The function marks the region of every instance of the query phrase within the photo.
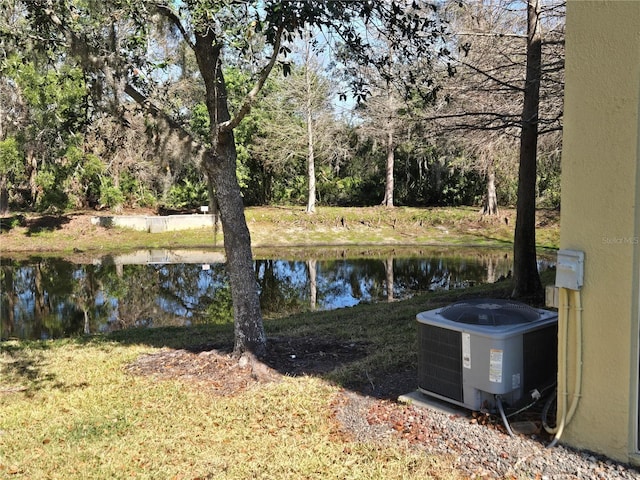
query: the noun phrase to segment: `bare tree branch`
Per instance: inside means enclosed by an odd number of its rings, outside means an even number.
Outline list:
[[[250,112],[251,108],[274,66],[277,60],[279,52],[284,29],[282,25],[280,25],[276,34],[272,55],[269,61],[262,70],[259,75],[255,85],[245,98],[237,113],[229,120],[220,124],[218,128],[218,132],[227,132],[232,130],[237,127],[246,115]]]
[[[185,42],[193,51],[194,45],[189,35],[180,18],[172,8],[166,4],[160,4],[160,3],[156,5],[157,10],[171,22],[180,32]]]
[[[513,85],[502,80],[490,74],[488,71],[484,70],[466,62],[460,61],[460,63],[476,73],[481,75],[511,90],[520,92],[524,92],[524,88]]]
[[[506,33],[486,32],[456,32],[456,35],[461,36],[466,36],[491,37],[500,38],[507,37],[518,38],[526,40],[527,36],[526,35]]]
[[[165,122],[169,128],[169,129],[178,134],[180,138],[188,142],[194,151],[199,152],[204,151],[204,146],[194,138],[194,137],[182,124],[178,122],[156,105],[142,93],[130,84],[126,84],[124,92],[128,95],[146,111],[150,115]]]

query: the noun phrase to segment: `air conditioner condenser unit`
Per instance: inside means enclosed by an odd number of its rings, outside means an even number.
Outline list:
[[[422,312],[417,315],[418,331],[418,390],[425,394],[477,411],[485,409],[493,412],[496,407],[496,395],[507,405],[514,405],[534,390],[541,391],[554,383],[557,376],[557,312],[533,308],[520,302],[501,299],[474,299],[455,303],[443,308]]]

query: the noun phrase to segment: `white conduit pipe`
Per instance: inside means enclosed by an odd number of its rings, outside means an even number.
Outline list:
[[[572,402],[569,410],[567,414],[566,423],[570,422],[576,410],[581,396],[582,376],[582,318],[581,295],[579,290],[571,291],[575,300],[571,303],[574,305],[576,328],[576,338],[575,367],[576,371],[575,376]]]
[[[557,416],[556,427],[552,428],[545,427],[548,433],[556,435],[553,440],[548,446],[548,448],[555,446],[563,431],[566,420],[566,404],[567,390],[566,386],[567,368],[567,363],[566,359],[567,351],[568,323],[569,306],[568,301],[568,297],[566,289],[561,287],[559,290],[559,306],[558,329],[558,374],[557,397]]]
[[[559,315],[558,344],[559,348],[558,355],[558,404],[557,415],[560,420],[554,429],[545,429],[550,433],[555,433],[554,440],[547,446],[550,448],[556,445],[560,438],[566,425],[570,422],[576,410],[581,395],[582,377],[582,312],[580,291],[572,291],[572,305],[574,305],[576,327],[575,366],[576,370],[575,374],[573,396],[570,408],[567,412],[567,400],[568,394],[567,383],[567,361],[569,316],[570,306],[566,289],[560,288],[560,306],[565,315]]]

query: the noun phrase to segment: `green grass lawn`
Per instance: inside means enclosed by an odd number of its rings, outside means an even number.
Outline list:
[[[507,281],[460,291],[426,294],[404,301],[265,319],[268,336],[313,337],[358,341],[367,345],[367,355],[322,377],[282,377],[281,381],[255,384],[233,396],[219,397],[196,382],[131,375],[125,367],[141,355],[189,345],[230,341],[232,325],[121,331],[105,336],[39,342],[11,341],[0,344],[0,478],[101,479],[114,478],[177,479],[213,478],[236,479],[261,478],[285,479],[324,478],[359,479],[460,478],[448,458],[430,456],[399,441],[357,442],[342,434],[332,413],[339,390],[375,379],[375,375],[403,368],[415,360],[415,313],[468,296],[506,296],[510,288]]]

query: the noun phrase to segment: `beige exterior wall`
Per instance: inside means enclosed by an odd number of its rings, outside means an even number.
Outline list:
[[[565,429],[560,442],[591,450],[625,462],[640,463],[637,452],[637,438],[639,245],[640,227],[638,208],[640,196],[639,177],[640,35],[640,1],[597,1],[569,0],[567,10],[565,111],[562,165],[562,207],[560,248],[585,251],[585,279],[581,292],[583,327],[583,376],[581,397],[574,416]],[[573,386],[573,379],[578,367],[573,346],[569,352],[569,385]],[[569,345],[576,345],[575,318],[570,317]]]

